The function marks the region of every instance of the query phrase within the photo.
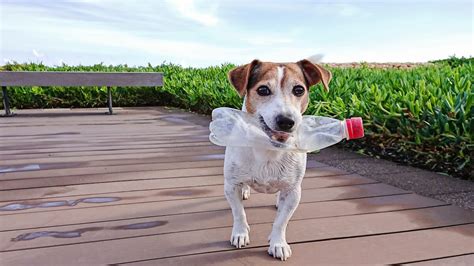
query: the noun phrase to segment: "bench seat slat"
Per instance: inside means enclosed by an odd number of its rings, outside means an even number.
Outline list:
[[[151,87],[163,85],[163,73],[143,72],[68,72],[0,72],[0,86],[129,86],[131,87],[136,86]]]

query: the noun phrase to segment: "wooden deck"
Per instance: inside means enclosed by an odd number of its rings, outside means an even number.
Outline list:
[[[291,221],[287,233],[294,255],[286,262],[280,262],[267,255],[267,239],[275,214],[275,196],[255,193],[245,203],[251,230],[249,247],[239,250],[232,248],[229,242],[232,218],[228,205],[223,195],[222,167],[224,150],[209,143],[206,119],[190,114],[157,108],[117,109],[117,115],[105,116],[96,110],[54,111],[22,111],[17,117],[0,119],[0,265],[85,265],[108,264],[153,265],[264,265],[367,264],[412,263],[416,265],[451,264],[474,265],[474,213],[428,198],[315,162],[308,162],[308,168],[303,185],[302,201]]]

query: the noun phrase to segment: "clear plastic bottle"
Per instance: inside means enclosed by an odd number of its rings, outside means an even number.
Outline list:
[[[292,133],[281,132],[265,129],[257,118],[237,109],[223,107],[213,110],[212,115],[212,121],[209,127],[211,132],[209,138],[212,143],[221,146],[226,146],[249,147],[276,150],[285,150],[299,152],[309,152],[322,149],[337,143],[344,139],[350,140],[363,137],[364,133],[362,119],[358,117],[342,120],[318,116],[303,116],[302,122],[296,131]],[[284,141],[281,140],[280,136],[284,136]]]

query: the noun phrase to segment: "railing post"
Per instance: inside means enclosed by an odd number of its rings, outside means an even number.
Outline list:
[[[111,89],[108,85],[107,88],[107,103],[109,111],[109,114],[113,114],[112,103],[112,98]]]
[[[6,86],[2,86],[3,102],[4,107],[5,111],[5,116],[10,116],[12,115],[10,109],[10,104],[7,92],[7,88]]]

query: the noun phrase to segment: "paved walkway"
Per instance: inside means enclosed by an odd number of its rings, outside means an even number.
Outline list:
[[[223,149],[208,143],[207,117],[163,108],[116,108],[117,115],[106,116],[94,109],[80,110],[20,111],[17,117],[0,119],[0,265],[89,265],[102,264],[169,265],[215,264],[220,265],[245,265],[282,264],[266,255],[267,239],[275,214],[274,195],[253,193],[245,203],[251,230],[251,246],[238,251],[229,245],[232,216],[223,194],[222,183]],[[380,176],[393,176],[390,182],[404,184],[401,179],[407,176],[418,176],[425,171],[414,169],[408,171],[393,164],[382,161],[373,162],[356,154],[327,149],[310,159],[303,186],[302,201],[288,227],[288,238],[294,254],[285,265],[333,264],[340,263],[355,264],[368,263],[372,264],[409,263],[424,265],[457,263],[474,264],[474,212],[377,181]],[[364,175],[354,173],[369,169]]]
[[[318,161],[345,171],[357,174],[388,184],[429,197],[437,199],[474,211],[474,182],[460,179],[445,175],[413,167],[403,165],[382,159],[378,159],[363,155],[338,147],[333,147],[323,150],[319,153],[310,155],[311,159]]]

